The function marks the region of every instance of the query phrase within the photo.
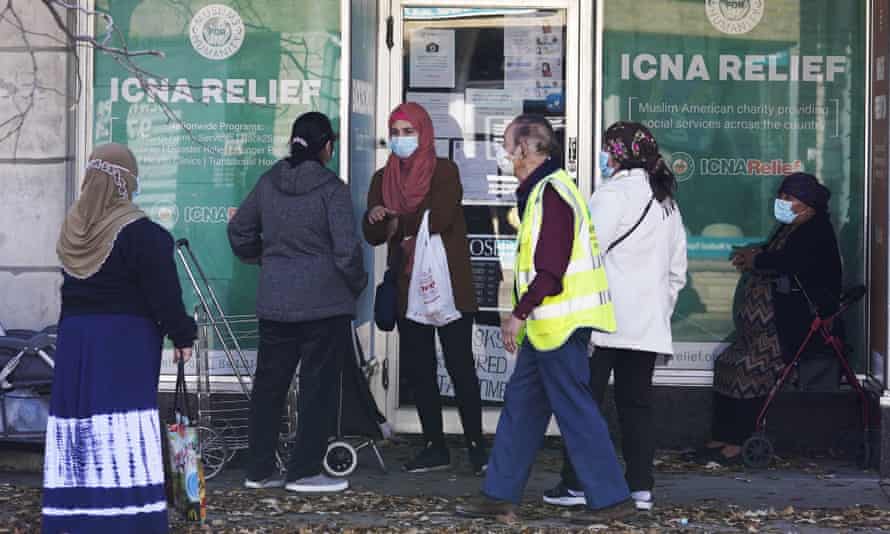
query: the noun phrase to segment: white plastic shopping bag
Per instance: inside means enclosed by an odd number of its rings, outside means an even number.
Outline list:
[[[443,326],[460,318],[461,314],[455,306],[450,274],[443,242],[440,235],[431,236],[429,230],[429,210],[424,215],[416,239],[414,261],[409,285],[407,319],[420,323],[435,326]]]

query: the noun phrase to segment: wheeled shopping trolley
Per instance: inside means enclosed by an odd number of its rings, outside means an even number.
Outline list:
[[[257,345],[259,338],[257,318],[251,315],[227,315],[188,241],[181,239],[176,242],[177,256],[198,300],[196,319],[199,329],[195,352],[198,402],[197,418],[202,460],[205,466],[205,478],[212,478],[232,459],[237,451],[248,448],[247,437],[249,406],[253,372],[243,347]],[[377,408],[367,383],[368,375],[375,370],[374,362],[365,360],[353,328],[347,334],[353,340],[354,358],[345,358],[339,386],[339,399],[336,425],[324,461],[324,468],[331,476],[347,476],[357,468],[359,450],[369,448],[374,452],[381,469],[385,471],[385,465],[376,444],[383,437],[380,426],[385,420]],[[282,424],[277,457],[280,469],[284,470],[290,444],[298,429],[297,404],[299,396],[299,369],[287,396],[287,408]],[[210,354],[222,352],[234,378],[225,388],[219,380],[211,380],[211,366],[215,360]]]

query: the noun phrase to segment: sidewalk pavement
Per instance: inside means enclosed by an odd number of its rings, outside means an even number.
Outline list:
[[[658,455],[655,493],[656,507],[652,513],[640,513],[623,523],[579,525],[572,520],[572,511],[543,504],[540,495],[559,480],[560,452],[552,444],[540,452],[517,523],[510,525],[454,517],[454,505],[478,493],[482,479],[473,476],[464,450],[452,448],[452,470],[425,474],[404,474],[399,467],[412,455],[412,446],[403,442],[381,448],[389,473],[381,474],[370,451],[361,451],[359,468],[350,478],[351,488],[347,493],[325,496],[294,495],[280,490],[253,491],[241,489],[244,473],[237,463],[229,465],[220,475],[208,482],[208,522],[203,528],[183,523],[171,512],[171,532],[298,532],[321,531],[363,532],[367,531],[444,532],[585,531],[658,533],[663,532],[783,532],[820,533],[839,532],[890,532],[890,501],[875,472],[857,470],[848,462],[823,458],[813,459],[797,458],[781,460],[769,469],[756,471],[712,465],[703,467],[683,462],[679,453],[664,452]],[[32,532],[39,524],[40,474],[0,471],[0,532]]]

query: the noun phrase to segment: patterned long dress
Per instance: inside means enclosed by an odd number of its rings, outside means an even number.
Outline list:
[[[741,280],[741,303],[735,314],[736,335],[730,346],[716,358],[714,366],[714,390],[718,393],[736,399],[748,399],[766,396],[785,366],[776,326],[771,283],[773,277],[767,273],[751,272]],[[795,227],[791,225],[784,225],[767,244],[766,250],[777,251],[783,248]]]

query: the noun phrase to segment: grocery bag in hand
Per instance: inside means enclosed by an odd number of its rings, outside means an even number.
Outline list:
[[[429,211],[425,211],[416,239],[414,261],[409,285],[407,319],[420,323],[435,326],[443,326],[461,318],[461,313],[456,309],[447,259],[443,242],[440,235],[431,235],[429,231]]]
[[[165,447],[167,454],[166,468],[169,504],[180,512],[186,520],[204,523],[206,516],[206,503],[205,482],[201,458],[198,431],[196,425],[190,424],[187,394],[185,380],[184,361],[180,360],[179,363],[173,411],[173,420],[166,425]]]

